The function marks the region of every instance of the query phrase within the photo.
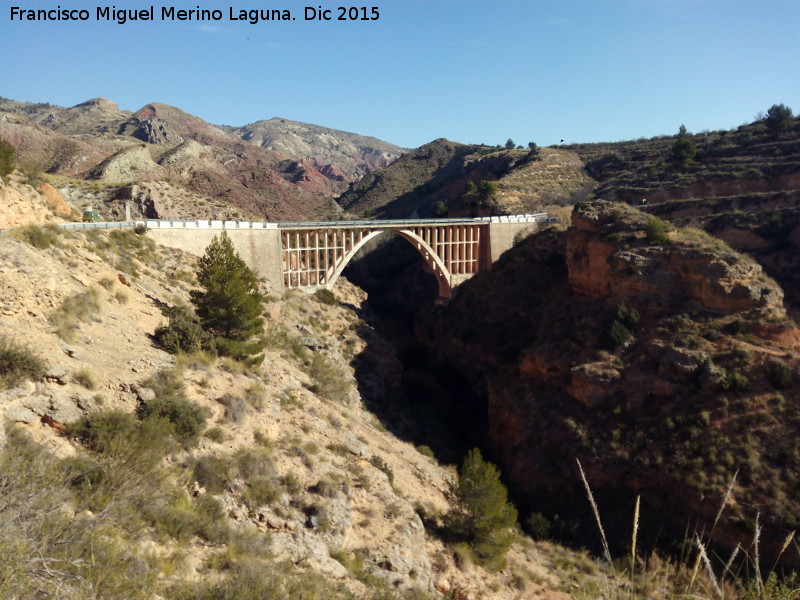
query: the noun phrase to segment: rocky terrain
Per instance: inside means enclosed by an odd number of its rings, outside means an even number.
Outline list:
[[[428,450],[399,440],[364,406],[349,364],[369,346],[392,353],[369,325],[364,293],[342,281],[335,291],[341,302],[330,306],[296,292],[267,304],[266,358],[258,368],[201,355],[173,357],[154,345],[151,334],[165,321],[160,308],[188,300],[196,259],[155,245],[133,231],[73,233],[33,226],[0,235],[0,343],[30,348],[43,364],[42,376],[0,388],[0,413],[4,422],[2,464],[21,477],[3,480],[6,517],[27,489],[38,489],[40,518],[3,519],[0,570],[19,558],[17,576],[0,580],[0,590],[11,597],[26,597],[34,586],[60,598],[86,598],[102,585],[102,598],[176,598],[186,586],[213,585],[250,564],[282,574],[285,585],[319,586],[323,597],[488,598],[565,598],[580,568],[582,584],[602,577],[601,569],[583,555],[520,535],[500,573],[488,573],[441,541],[435,524],[448,509],[453,466],[439,465]],[[197,440],[172,449],[162,462],[153,465],[131,439],[132,464],[80,441],[75,425],[115,411],[133,415],[148,401],[177,392],[206,416]],[[119,468],[124,475],[109,503],[62,475],[93,464],[105,465],[110,478]],[[1,189],[20,211],[15,224],[42,217],[48,191],[15,184]],[[54,583],[43,569],[64,554],[50,554],[67,535],[72,554],[62,560],[60,579]],[[370,376],[377,395],[392,383],[392,375],[380,370]],[[80,553],[91,546],[95,568],[87,569]],[[38,539],[35,527],[49,527],[52,537]],[[203,510],[212,510],[215,521],[203,521]],[[45,562],[27,561],[33,551]],[[71,514],[68,526],[57,517]]]
[[[800,284],[797,266],[799,232],[798,203],[800,178],[800,119],[795,118],[781,135],[772,135],[763,119],[729,131],[708,131],[688,136],[697,151],[695,157],[684,167],[671,163],[670,157],[677,138],[673,136],[607,144],[585,144],[563,147],[576,153],[585,164],[587,173],[598,181],[596,196],[611,200],[616,199],[637,204],[645,197],[648,203],[647,211],[676,223],[704,229],[737,249],[754,257],[784,288],[790,310],[795,314],[800,304]]]
[[[496,214],[519,214],[572,203],[585,197],[595,184],[583,171],[583,165],[576,155],[566,151],[548,148],[539,150],[535,157],[526,149],[514,149],[460,144],[440,138],[406,154],[386,168],[368,174],[337,199],[345,210],[364,216],[387,218],[405,218],[412,214],[431,215],[435,203],[443,202],[450,217]],[[491,207],[465,192],[468,182],[476,184],[483,180],[497,181],[498,187],[497,197]]]
[[[658,235],[649,216],[623,204],[597,201],[577,205],[567,232],[553,230],[532,236],[504,255],[490,272],[463,283],[447,310],[433,311],[419,320],[415,329],[442,364],[454,365],[485,401],[489,442],[524,510],[562,535],[597,544],[576,464],[580,459],[593,486],[612,543],[624,548],[635,498],[641,495],[641,534],[647,543],[679,548],[687,529],[708,532],[733,481],[732,504],[715,526],[713,543],[727,557],[736,545],[751,549],[756,518],[763,527],[760,550],[776,560],[787,533],[798,527],[795,489],[800,481],[800,457],[793,442],[800,426],[798,407],[800,329],[785,313],[782,290],[756,262],[699,230],[677,229]],[[797,554],[787,554],[780,560],[797,567]]]
[[[347,182],[357,181],[367,173],[387,166],[403,154],[403,149],[375,138],[352,134],[324,127],[277,118],[260,121],[241,127],[225,127],[226,130],[253,144],[305,160],[331,179]]]
[[[301,123],[275,119],[236,129],[212,125],[175,107],[153,102],[133,113],[121,110],[113,101],[97,97],[69,108],[0,99],[0,136],[15,147],[19,164],[27,170],[56,176],[55,182],[64,196],[76,195],[72,189],[92,187],[94,208],[109,218],[114,207],[107,203],[119,199],[131,185],[155,185],[172,198],[170,210],[149,209],[153,218],[244,218],[276,220],[302,220],[338,217],[342,210],[330,199],[345,190],[348,184],[370,170],[387,165],[401,153],[401,149],[376,139]],[[222,206],[210,214],[199,214],[192,203],[215,203]]]

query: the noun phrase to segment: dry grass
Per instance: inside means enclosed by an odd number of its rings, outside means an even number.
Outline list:
[[[762,528],[759,514],[756,515],[753,542],[742,558],[743,564],[735,573],[733,567],[743,548],[737,545],[720,570],[719,576],[715,573],[714,560],[709,554],[708,548],[712,541],[712,534],[725,508],[731,501],[736,475],[732,478],[709,534],[695,532],[684,543],[695,550],[676,562],[665,561],[656,555],[646,559],[636,555],[640,502],[637,496],[634,512],[631,542],[630,569],[628,573],[616,573],[597,505],[579,460],[579,471],[601,538],[605,559],[608,563],[610,573],[599,590],[596,577],[588,577],[577,583],[580,591],[575,596],[582,599],[597,596],[598,590],[607,600],[619,600],[643,597],[666,599],[691,598],[697,600],[725,599],[734,600],[795,600],[800,597],[800,590],[795,587],[795,573],[783,580],[777,576],[778,561],[794,540],[795,531],[788,534],[771,569],[765,571],[761,562],[760,549]],[[739,577],[742,568],[752,574],[750,580]],[[638,577],[635,572],[637,562],[643,565]]]

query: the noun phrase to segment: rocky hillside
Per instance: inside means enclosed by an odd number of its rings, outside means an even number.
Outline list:
[[[399,440],[364,406],[349,364],[368,347],[382,346],[369,323],[364,293],[342,281],[336,293],[343,302],[329,305],[295,292],[267,304],[266,358],[257,368],[203,355],[173,357],[155,346],[151,338],[165,306],[188,301],[196,258],[156,246],[134,231],[65,234],[54,228],[33,226],[0,236],[0,414],[6,425],[0,432],[3,502],[0,506],[0,569],[16,575],[0,579],[3,597],[31,597],[36,593],[62,598],[270,598],[566,598],[580,564],[582,585],[599,580],[603,572],[584,555],[519,536],[502,571],[492,574],[470,563],[466,550],[445,544],[439,532],[442,514],[448,510],[453,467],[439,465],[428,450]],[[150,430],[146,420],[135,426],[145,408],[159,402],[173,403],[175,430]],[[373,386],[386,386],[390,376],[380,371],[372,373]],[[20,197],[40,202],[33,189],[21,187]]]
[[[331,179],[348,182],[357,181],[367,173],[387,166],[404,153],[403,149],[372,137],[368,137],[319,126],[278,118],[255,122],[241,127],[225,127],[226,130],[255,145],[267,148],[304,160]]]
[[[238,133],[259,139],[252,144],[229,128],[214,126],[173,106],[152,103],[133,113],[121,111],[115,103],[103,98],[96,98],[69,108],[0,99],[0,136],[15,146],[19,163],[32,170],[58,177],[53,182],[65,196],[75,196],[73,190],[93,186],[95,194],[87,200],[104,215],[111,217],[111,200],[123,200],[124,191],[135,184],[171,187],[171,210],[148,214],[136,212],[136,216],[167,218],[232,218],[236,213],[245,218],[277,220],[321,219],[338,216],[342,211],[330,198],[341,193],[351,181],[370,169],[385,166],[400,154],[400,149],[377,140],[291,121],[291,132],[283,125],[267,126],[274,121],[260,122],[254,127],[244,128]],[[222,204],[216,212],[201,214],[192,206],[192,201]],[[269,143],[264,136],[267,130],[274,131]],[[139,198],[133,197],[134,209],[138,209]],[[187,205],[175,200],[187,196]]]
[[[751,549],[755,525],[763,526],[760,551],[775,561],[788,531],[798,528],[796,490],[800,482],[800,456],[794,442],[800,428],[799,404],[800,330],[785,314],[782,290],[757,263],[700,230],[671,228],[624,204],[597,201],[576,206],[569,231],[536,233],[503,256],[490,273],[479,275],[462,285],[447,310],[435,310],[418,322],[416,330],[443,363],[456,366],[486,403],[490,444],[535,527],[547,526],[560,535],[590,544],[597,542],[576,462],[579,458],[592,484],[611,541],[620,552],[630,540],[630,521],[636,496],[642,496],[641,529],[644,546],[679,547],[688,530],[708,533],[733,481],[728,506],[714,529],[711,543],[727,557],[736,545]],[[796,567],[800,560],[791,552],[780,559]]]
[[[450,217],[486,215],[490,213],[513,214],[537,211],[544,206],[569,204],[584,197],[595,184],[583,171],[582,165],[574,154],[556,149],[540,149],[538,155],[531,154],[529,150],[467,145],[438,139],[406,154],[387,168],[370,173],[354,185],[337,200],[345,210],[364,216],[387,218],[404,218],[414,214],[429,216],[435,203],[442,201]],[[468,182],[477,183],[483,180],[498,182],[498,194],[491,208],[466,192]]]
[[[800,195],[800,119],[795,118],[788,129],[779,135],[772,134],[763,120],[744,125],[735,130],[706,132],[688,136],[696,150],[695,157],[684,165],[673,164],[671,157],[676,140],[674,136],[608,144],[587,144],[564,147],[574,152],[585,162],[588,173],[599,182],[596,196],[611,200],[617,199],[637,204],[645,197],[649,203],[647,211],[679,224],[701,228],[722,239],[736,249],[754,257],[783,286],[793,315],[800,309],[800,285],[798,264],[800,233],[798,202]]]

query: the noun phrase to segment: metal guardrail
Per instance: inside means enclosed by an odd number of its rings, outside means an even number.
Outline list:
[[[68,223],[60,224],[59,227],[66,230],[78,230],[101,229],[119,229],[134,228],[137,226],[146,226],[146,221],[124,221],[122,222],[94,222]]]
[[[436,219],[359,220],[304,222],[263,222],[204,220],[157,220],[153,219],[115,222],[86,222],[57,224],[60,228],[70,231],[101,229],[133,229],[140,225],[150,229],[247,229],[306,228],[354,227],[362,226],[375,227],[421,226],[463,224],[516,223],[543,222],[548,223],[559,221],[554,217],[549,217],[547,213],[529,214],[474,218]],[[2,228],[0,234],[10,232],[19,228]]]

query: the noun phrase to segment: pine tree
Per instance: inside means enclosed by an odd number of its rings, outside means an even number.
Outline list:
[[[793,120],[793,114],[790,108],[783,104],[777,104],[770,107],[764,120],[767,127],[771,134],[776,138],[780,136],[791,128]]]
[[[677,168],[686,168],[694,159],[697,153],[697,149],[692,139],[685,126],[681,125],[678,136],[675,143],[672,148],[670,158],[673,165]]]
[[[449,529],[455,536],[467,542],[472,549],[478,563],[491,570],[498,570],[504,567],[506,553],[514,539],[513,528],[517,520],[517,511],[507,498],[507,490],[500,480],[500,472],[494,464],[484,461],[479,449],[475,448],[469,451],[460,469],[457,483],[452,486],[451,493],[455,505],[446,518]]]
[[[256,342],[247,342],[263,331],[262,304],[263,297],[259,292],[255,275],[236,252],[229,237],[224,231],[220,237],[214,237],[199,262],[198,281],[204,290],[191,292],[191,299],[197,315],[205,329],[216,336],[217,346],[220,353],[239,358],[251,357],[261,351],[262,346]]]

